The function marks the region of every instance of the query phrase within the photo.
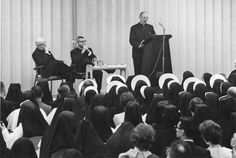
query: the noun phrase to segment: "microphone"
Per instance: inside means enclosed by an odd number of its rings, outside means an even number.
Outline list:
[[[165,28],[163,24],[159,22],[159,24],[164,30]]]

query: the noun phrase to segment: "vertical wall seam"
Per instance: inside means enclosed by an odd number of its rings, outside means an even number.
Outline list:
[[[186,11],[186,18],[185,16],[186,20],[186,39],[185,37],[186,43],[185,41],[186,45],[186,47],[185,45],[186,49],[186,60],[188,60],[188,42],[187,44],[188,40],[188,15],[187,17],[188,13],[188,0],[185,1]],[[185,70],[189,69],[188,68],[188,61],[186,61]]]
[[[204,66],[203,67],[205,71],[206,67],[206,0],[204,0],[204,10],[203,8],[204,12],[204,21],[203,19],[204,26],[203,30],[204,28],[203,32],[204,30],[204,59],[203,60],[204,64],[203,62]]]
[[[194,19],[195,17],[194,21],[195,19],[195,26],[194,24],[195,29],[194,27],[195,33],[194,37],[195,35],[195,42],[194,40],[195,44],[194,43],[195,47],[194,45],[195,49],[194,47],[195,51],[194,55],[195,57],[194,56],[195,60],[195,64],[193,65],[195,65],[194,69],[195,75],[198,71],[198,67],[197,62],[198,64],[197,60],[198,62],[197,52],[198,54],[197,43],[197,26],[196,28],[197,22],[197,1],[194,1],[195,16]]]
[[[40,36],[44,38],[44,30],[43,32],[44,28],[43,30],[44,26],[43,28],[44,21],[43,14],[43,0],[40,0],[40,10],[41,14],[40,12],[41,16],[40,19],[41,17],[40,21],[41,19],[41,29],[40,27],[41,31],[41,35]]]
[[[63,0],[60,0],[60,11],[61,9],[60,14],[60,35],[61,33],[60,37],[61,35],[60,44],[60,49],[63,50],[64,46],[63,41],[63,30],[64,16],[63,18],[64,13],[63,4]],[[61,52],[60,55],[61,59],[62,57],[62,61],[64,59],[63,56],[63,51],[60,51]]]
[[[53,0],[49,0],[51,1],[50,5],[51,3],[50,8],[50,18],[51,24],[50,28],[51,30],[50,31],[51,35],[51,39],[50,44],[51,42],[51,47],[52,49],[54,44],[53,41]]]
[[[234,69],[234,65],[233,67],[234,63],[233,61],[235,60],[231,58],[233,58],[232,52],[233,54],[232,49],[233,51],[232,44],[232,40],[233,40],[232,36],[233,38],[232,33],[232,16],[233,12],[232,9],[233,11],[232,4],[232,0],[230,0],[230,53],[231,65],[231,69]]]
[[[213,27],[212,25],[213,29],[212,27],[213,32],[212,36],[213,36],[212,40],[213,39],[212,43],[213,41],[213,72],[215,73],[216,72],[215,63],[215,39],[214,41],[215,37],[215,4],[214,0],[212,1],[213,5],[212,3],[213,8],[212,11],[213,12],[212,17],[213,15],[212,19]]]
[[[30,0],[30,34],[31,32],[30,40],[32,43],[30,46],[32,51],[33,51],[33,40],[34,42],[33,35],[33,4],[32,0]],[[32,59],[31,62],[31,67],[34,67],[34,63]],[[32,70],[31,78],[35,79],[34,78],[34,73]],[[31,80],[32,81],[31,84],[32,86],[34,81],[32,80]]]
[[[20,43],[21,51],[22,53],[23,52],[22,54],[21,52],[21,60],[20,59],[21,66],[20,64],[21,68],[20,69],[21,73],[19,74],[22,74],[23,70],[23,64],[22,59],[25,59],[23,57],[24,53],[23,47],[23,2],[22,1],[24,0],[20,0],[20,7],[21,21],[20,19],[21,26],[20,24],[21,30],[21,35],[20,40],[21,38]],[[22,75],[20,75],[21,82],[22,84],[23,78],[21,78],[25,76]]]
[[[10,25],[10,33],[9,37],[11,44],[12,42],[12,38],[13,40],[12,35],[12,31],[13,33],[12,26],[13,26],[12,23],[13,20],[12,13],[13,15],[12,11],[12,7],[13,9],[12,4],[12,0],[9,0],[10,8],[10,14],[9,12],[10,16],[9,14],[10,18],[10,23],[9,21]],[[11,59],[9,64],[10,66],[10,75],[11,73],[10,78],[10,84],[12,82],[12,78],[14,73],[13,71],[13,67],[12,66],[14,63],[13,64]],[[9,49],[10,51],[10,58],[12,55],[12,49],[11,45]]]
[[[220,5],[221,7],[220,12],[221,10],[221,24],[220,22],[221,28],[221,48],[220,46],[221,52],[220,50],[221,54],[220,52],[221,60],[221,68],[220,72],[224,72],[224,65],[223,67],[224,63],[223,65],[224,58],[223,60],[224,54],[223,55],[224,51],[224,47],[223,49],[224,44],[223,46],[224,39],[222,38],[224,38],[223,33],[224,28],[223,23],[223,16],[224,18],[223,14],[224,14],[223,7],[224,3],[223,5],[222,0],[220,1],[221,5]]]

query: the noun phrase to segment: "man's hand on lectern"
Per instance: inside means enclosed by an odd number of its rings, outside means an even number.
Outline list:
[[[144,46],[144,40],[142,40],[139,46],[139,48],[145,47]]]

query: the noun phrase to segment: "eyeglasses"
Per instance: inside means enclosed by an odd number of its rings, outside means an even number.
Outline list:
[[[81,41],[78,42],[84,43],[87,41],[85,40],[83,40]]]
[[[178,126],[175,126],[175,128],[181,130],[182,128]]]

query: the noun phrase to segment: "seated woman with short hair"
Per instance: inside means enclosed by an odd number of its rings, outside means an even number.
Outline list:
[[[158,158],[158,156],[154,154],[152,154],[149,150],[151,147],[151,145],[154,140],[155,131],[154,130],[151,125],[146,125],[143,123],[139,123],[134,129],[131,135],[131,142],[133,143],[134,147],[126,152],[119,155],[119,158],[154,158]]]
[[[207,149],[209,150],[212,158],[232,158],[232,150],[228,148],[224,147],[223,148],[220,144],[222,135],[222,130],[219,124],[218,124],[211,120],[205,120],[199,125],[199,129],[201,134],[203,137],[205,141],[209,146]]]

